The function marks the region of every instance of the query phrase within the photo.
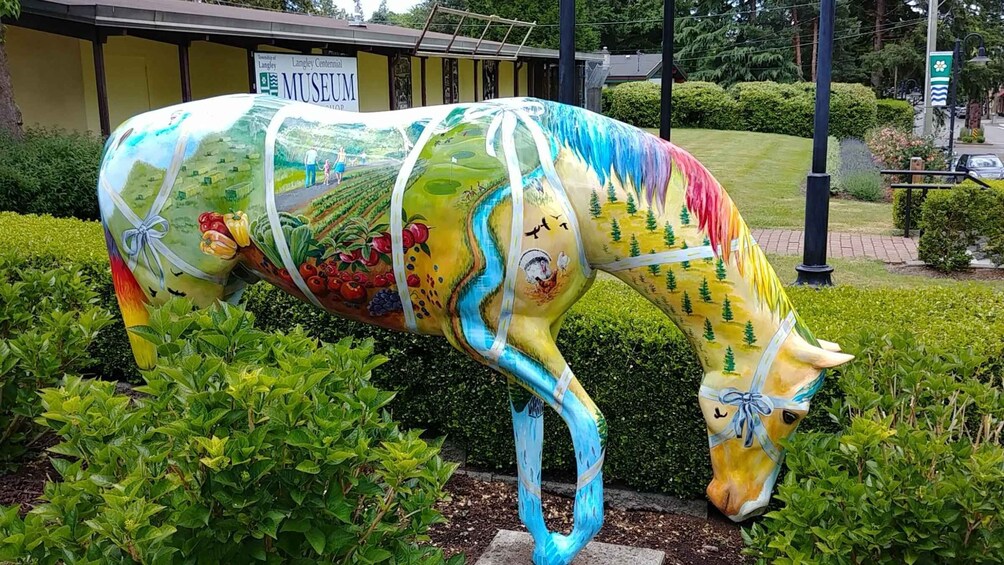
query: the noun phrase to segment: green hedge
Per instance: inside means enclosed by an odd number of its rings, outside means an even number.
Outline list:
[[[772,82],[752,82],[733,85],[727,91],[716,85],[704,82],[688,82],[673,88],[673,126],[678,127],[691,127],[717,129],[732,129],[812,137],[815,87],[810,83],[781,84]],[[832,85],[830,133],[837,138],[852,137],[864,137],[865,133],[876,125],[876,100],[871,90],[861,85],[837,83]],[[659,126],[660,103],[660,86],[648,82],[624,83],[608,91],[609,116],[640,127],[653,128]]]
[[[906,223],[906,190],[898,189],[892,191],[893,195],[893,219],[894,227],[898,230],[903,230]],[[920,229],[923,204],[926,198],[921,190],[913,190],[911,198],[911,213],[910,230],[916,230]]]
[[[914,128],[914,113],[913,108],[908,101],[893,99],[878,99],[876,102],[876,126],[891,126],[910,131]]]
[[[695,396],[700,380],[699,362],[681,332],[650,303],[617,281],[601,280],[571,310],[559,336],[559,345],[610,424],[606,478],[638,488],[701,498],[710,472],[704,426]],[[513,470],[514,451],[506,388],[500,376],[451,349],[443,339],[387,331],[330,316],[262,284],[248,290],[247,303],[263,330],[286,330],[300,324],[312,335],[329,340],[347,335],[375,338],[376,351],[392,359],[376,371],[373,378],[380,388],[400,391],[392,406],[396,418],[409,425],[444,433],[467,448],[470,462],[489,468]],[[866,329],[882,334],[891,328],[912,327],[931,346],[978,348],[999,359],[1004,348],[1004,295],[982,286],[959,286],[950,293],[938,288],[910,290],[867,290],[844,287],[822,291],[793,288],[788,291],[803,318],[820,337],[842,342]],[[574,460],[568,435],[557,415],[547,416],[545,470],[552,474],[574,476]],[[120,320],[115,327],[93,351],[99,368],[114,376],[135,374]],[[90,256],[89,269],[98,274],[99,293],[110,301],[112,294],[106,265]],[[823,410],[812,411],[805,429],[833,429]],[[816,403],[829,404],[830,387],[824,387]],[[0,216],[0,233],[15,222]],[[51,259],[35,255],[26,258],[36,261]],[[74,259],[68,252],[62,260]]]
[[[99,216],[96,194],[97,175],[103,144],[98,138],[80,133],[70,133],[58,130],[28,129],[22,141],[0,134],[0,210],[97,220]]]
[[[968,248],[978,243],[988,258],[996,264],[1004,264],[1004,185],[1004,181],[990,181],[993,189],[987,189],[968,180],[952,190],[932,191],[923,205],[921,225],[924,229],[918,244],[919,258],[929,265],[941,271],[950,272],[969,267],[971,257],[967,252]]]

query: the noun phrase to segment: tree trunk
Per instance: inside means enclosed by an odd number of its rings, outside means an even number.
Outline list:
[[[23,136],[22,123],[22,115],[14,100],[14,96],[4,43],[4,31],[0,26],[0,132],[6,132],[19,139]]]
[[[792,8],[792,26],[794,31],[793,35],[793,39],[795,58],[795,62],[798,69],[800,79],[804,76],[803,72],[801,46],[800,29],[800,23],[798,19],[798,15],[797,8]]]
[[[976,129],[981,127],[982,111],[982,105],[979,101],[971,100],[968,105],[967,114],[967,122],[966,126],[970,129]]]
[[[883,29],[885,17],[885,0],[876,0],[874,28],[874,36],[873,51],[877,52],[882,50],[883,46]],[[877,69],[872,72],[871,80],[873,88],[880,93],[882,77],[882,69]]]
[[[813,34],[812,51],[811,74],[812,83],[816,81],[818,40],[818,27],[819,21],[818,18],[813,21]]]

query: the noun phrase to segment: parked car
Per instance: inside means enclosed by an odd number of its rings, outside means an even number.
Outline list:
[[[960,172],[967,172],[975,177],[987,179],[1004,179],[1004,164],[998,156],[993,154],[961,154],[953,170]]]

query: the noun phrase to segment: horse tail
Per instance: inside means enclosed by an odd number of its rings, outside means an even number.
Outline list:
[[[106,227],[104,231],[109,255],[113,285],[135,360],[141,369],[150,369],[155,365],[157,357],[156,348],[152,343],[128,330],[133,327],[147,325],[149,321],[149,313],[147,309],[150,304],[149,299],[120,253],[117,245],[111,233]]]

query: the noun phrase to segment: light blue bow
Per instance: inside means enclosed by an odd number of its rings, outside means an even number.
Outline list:
[[[731,388],[723,390],[719,396],[719,401],[724,404],[736,406],[737,411],[731,422],[736,438],[742,437],[745,428],[744,446],[748,448],[752,446],[756,426],[760,424],[757,414],[765,416],[771,414],[774,408],[773,403],[769,397],[755,391],[743,392]]]
[[[154,247],[154,242],[163,238],[169,230],[169,222],[159,214],[148,217],[135,227],[125,230],[122,235],[122,241],[124,249],[131,262],[135,263],[141,256],[146,267],[157,276],[162,289],[165,285],[165,275],[159,255]]]

